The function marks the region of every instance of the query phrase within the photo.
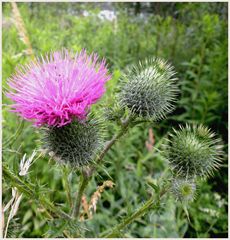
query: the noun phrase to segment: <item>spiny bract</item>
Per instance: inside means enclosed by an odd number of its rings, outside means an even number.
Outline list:
[[[104,133],[104,129],[102,121],[88,116],[88,119],[83,122],[74,121],[69,124],[62,127],[45,127],[42,129],[43,135],[43,139],[45,151],[49,153],[50,156],[57,161],[62,163],[67,164],[73,167],[77,167],[86,165],[93,161],[96,155],[103,145]]]
[[[120,93],[119,91],[118,97],[121,107],[130,109],[131,113],[136,116],[151,120],[157,120],[165,118],[166,114],[173,110],[173,103],[175,102],[178,90],[174,71],[172,66],[165,61],[158,58],[152,58],[139,63],[138,65],[134,65],[128,68],[126,73],[123,76],[121,80]]]
[[[219,167],[222,156],[222,150],[221,139],[215,138],[215,134],[210,131],[207,127],[194,125],[192,126],[187,125],[184,127],[180,126],[180,130],[175,130],[171,135],[170,133],[169,142],[167,148],[167,156],[171,167],[173,171],[176,175],[180,175],[187,178],[202,177],[202,178],[207,177],[213,173],[213,171]]]
[[[196,185],[194,181],[192,180],[178,179],[174,179],[172,183],[171,190],[171,191],[176,199],[178,202],[178,200],[182,202],[188,202],[192,201],[195,197]]]

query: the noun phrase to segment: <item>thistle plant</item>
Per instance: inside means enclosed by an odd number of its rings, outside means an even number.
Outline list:
[[[110,78],[105,65],[105,60],[99,62],[96,54],[87,55],[85,51],[75,54],[63,49],[62,52],[55,52],[49,55],[45,58],[38,59],[30,64],[17,70],[16,74],[9,80],[9,85],[15,92],[10,91],[7,95],[16,103],[11,106],[13,111],[27,120],[32,121],[38,127],[42,127],[44,147],[47,152],[56,160],[75,166],[79,166],[86,165],[94,156],[101,145],[103,135],[98,120],[87,117],[91,105],[98,101],[105,91],[104,85]]]
[[[171,64],[162,59],[156,58],[147,59],[127,68],[120,80],[118,88],[117,99],[107,119],[118,124],[118,131],[105,143],[104,138],[106,129],[105,122],[101,115],[93,115],[91,109],[92,104],[96,104],[105,92],[105,84],[111,77],[106,66],[105,60],[100,61],[96,54],[87,55],[86,51],[74,54],[66,50],[62,50],[37,59],[24,67],[17,69],[16,74],[9,79],[10,91],[6,94],[14,103],[10,108],[23,118],[34,123],[35,127],[40,128],[42,148],[53,159],[69,167],[76,173],[80,173],[80,179],[78,192],[68,213],[56,207],[48,200],[38,198],[39,203],[57,217],[67,220],[68,224],[73,221],[83,221],[84,217],[81,213],[81,203],[84,202],[84,212],[92,217],[89,213],[92,207],[88,208],[85,191],[93,175],[97,170],[97,166],[103,164],[103,158],[118,140],[127,133],[129,129],[144,121],[151,123],[161,120],[174,110],[179,90],[175,71]],[[170,175],[162,177],[161,182],[151,184],[154,193],[146,203],[116,226],[101,234],[101,237],[117,237],[125,227],[151,210],[158,210],[164,200],[164,196],[168,194],[174,195],[175,199],[189,204],[194,198],[197,187],[196,183],[198,178],[204,179],[209,176],[219,167],[222,158],[221,141],[208,128],[201,125],[186,125],[178,130],[174,129],[167,140],[164,156],[169,162]],[[4,167],[4,175],[30,197],[34,196],[32,186],[23,185],[22,181],[13,175],[8,168]],[[95,210],[103,191],[97,191],[92,205]],[[70,237],[67,229],[63,229],[63,235]],[[69,198],[73,197],[69,194]]]

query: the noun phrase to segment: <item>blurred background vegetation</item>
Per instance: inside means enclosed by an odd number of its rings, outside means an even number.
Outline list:
[[[17,3],[24,21],[33,50],[35,55],[41,55],[53,50],[58,50],[64,47],[77,51],[84,48],[89,52],[93,51],[106,58],[113,78],[107,85],[108,91],[100,104],[112,106],[114,102],[113,93],[122,71],[128,64],[136,62],[147,57],[157,56],[167,59],[174,65],[178,75],[181,93],[177,102],[176,109],[166,120],[152,124],[145,124],[133,129],[110,150],[105,159],[105,168],[100,168],[86,192],[87,198],[106,180],[111,180],[116,184],[114,188],[105,191],[97,206],[97,211],[92,220],[85,222],[84,225],[88,230],[84,233],[86,237],[96,237],[101,232],[114,226],[127,214],[138,208],[148,197],[146,182],[148,178],[157,179],[167,167],[167,163],[157,151],[149,152],[146,142],[150,138],[153,149],[161,144],[163,138],[172,127],[177,128],[179,124],[192,123],[203,123],[217,133],[223,140],[225,147],[225,157],[221,168],[209,181],[200,183],[196,200],[188,208],[190,218],[189,222],[181,206],[171,198],[167,199],[164,209],[158,214],[150,213],[129,226],[123,237],[227,237],[228,229],[227,207],[228,195],[228,181],[227,146],[228,132],[227,127],[228,119],[228,74],[227,3],[137,3]],[[8,111],[10,101],[3,95],[3,160],[17,175],[20,160],[24,153],[31,154],[33,150],[38,148],[39,132],[26,121],[20,131],[16,132],[22,120]],[[26,46],[13,22],[12,7],[10,3],[3,3],[2,63],[3,67],[2,75],[3,91],[7,88],[7,79],[14,71],[18,64],[28,63],[31,59]],[[53,229],[59,224],[46,220],[43,209],[30,199],[24,197],[10,231],[11,236],[29,237],[60,236]],[[36,184],[38,191],[45,191],[52,201],[57,203],[65,209],[66,201],[66,194],[63,188],[64,183],[62,170],[52,162],[48,162],[48,158],[40,158],[31,168],[31,173],[27,176],[28,180]],[[3,204],[7,203],[11,196],[10,184],[3,179]],[[69,178],[74,187],[73,192],[77,189],[78,178],[70,174]],[[115,126],[110,122],[107,129],[111,135],[114,131]],[[4,144],[12,136],[16,139],[8,144]],[[153,136],[149,134],[153,130]]]

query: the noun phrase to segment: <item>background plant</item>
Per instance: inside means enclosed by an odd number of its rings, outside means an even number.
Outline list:
[[[125,216],[141,206],[142,202],[148,199],[148,191],[146,191],[146,182],[150,179],[158,179],[163,173],[167,166],[160,153],[154,150],[161,145],[163,137],[172,126],[185,123],[203,123],[221,136],[225,144],[225,161],[220,170],[208,183],[201,182],[196,199],[189,207],[190,222],[188,222],[182,207],[179,203],[175,204],[172,199],[168,199],[165,205],[168,211],[161,210],[160,215],[154,214],[146,215],[133,223],[125,232],[125,237],[176,237],[180,236],[195,237],[223,237],[227,236],[227,98],[227,3],[166,3],[140,4],[122,3],[109,5],[116,10],[117,17],[114,21],[103,20],[96,16],[100,13],[100,8],[106,8],[103,4],[57,3],[48,4],[44,3],[20,3],[18,6],[22,15],[34,53],[39,54],[63,47],[70,48],[75,51],[85,48],[90,51],[95,51],[106,57],[109,62],[113,78],[107,85],[108,90],[103,102],[107,106],[113,106],[114,101],[113,94],[122,71],[129,64],[153,55],[170,60],[175,67],[178,73],[181,94],[175,111],[167,119],[156,124],[144,124],[132,129],[126,137],[125,141],[117,142],[105,158],[105,169],[98,169],[98,175],[94,176],[86,193],[87,200],[105,180],[111,179],[117,186],[111,190],[105,191],[97,203],[97,211],[91,220],[84,223],[89,230],[85,232],[85,236],[93,237],[115,225]],[[8,101],[3,95],[3,140],[3,161],[9,165],[13,173],[17,174],[20,160],[25,152],[29,154],[38,146],[38,135],[29,123],[23,122],[13,114],[8,112]],[[62,169],[54,166],[50,168],[46,158],[40,158],[31,168],[31,173],[27,177],[27,181],[36,185],[31,186],[41,195],[47,194],[52,201],[61,204],[64,209],[68,209],[68,180],[77,188],[79,180],[67,172],[63,179]],[[9,77],[17,64],[28,62],[30,58],[25,51],[27,47],[24,42],[20,40],[21,36],[13,23],[11,5],[7,3],[3,5],[3,90],[5,89],[7,76]],[[55,231],[67,223],[59,221],[47,221],[46,214],[43,208],[37,208],[37,202],[24,197],[20,205],[17,215],[21,229],[19,236],[30,237],[37,237],[43,234],[54,237],[64,233]],[[11,186],[4,180],[3,200],[5,204],[11,197]],[[111,134],[117,129],[115,124],[109,123],[108,129]],[[145,141],[152,144],[151,153],[145,145]],[[149,129],[153,129],[153,135],[149,134]]]

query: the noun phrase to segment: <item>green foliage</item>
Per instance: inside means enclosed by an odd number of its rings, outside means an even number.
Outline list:
[[[227,102],[228,97],[227,84],[228,75],[227,68],[227,48],[228,44],[227,33],[226,3],[160,3],[151,10],[147,20],[137,13],[132,13],[131,3],[111,3],[117,10],[117,20],[111,21],[101,20],[96,16],[99,11],[100,4],[72,3],[18,3],[35,55],[39,55],[65,47],[76,51],[84,48],[88,51],[98,52],[99,56],[107,58],[113,77],[107,84],[107,92],[99,105],[94,109],[97,111],[106,106],[110,111],[116,111],[114,93],[119,79],[127,65],[155,56],[169,60],[178,73],[180,92],[175,111],[165,120],[156,124],[142,124],[130,130],[125,139],[123,138],[109,151],[104,160],[104,167],[98,166],[97,173],[93,178],[86,192],[88,200],[103,181],[110,179],[116,184],[114,190],[104,192],[97,204],[97,210],[92,219],[81,223],[79,228],[73,223],[67,227],[66,221],[47,221],[55,203],[65,212],[72,210],[68,196],[74,197],[80,179],[69,169],[65,171],[44,157],[39,158],[31,167],[25,181],[31,187],[32,193],[24,196],[16,216],[21,226],[20,237],[32,237],[65,236],[56,230],[66,226],[66,234],[74,236],[73,229],[79,229],[81,234],[87,237],[98,237],[100,233],[113,227],[136,209],[140,208],[143,202],[147,200],[154,190],[147,187],[150,178],[154,182],[166,174],[164,171],[168,166],[161,153],[155,149],[161,148],[165,135],[172,127],[186,122],[206,125],[221,136],[224,143],[225,157],[220,170],[209,183],[200,182],[196,200],[189,205],[188,210],[190,223],[180,204],[175,202],[170,198],[165,198],[165,205],[160,214],[151,213],[140,218],[128,227],[122,237],[226,237],[228,229],[227,222],[227,150]],[[19,161],[25,153],[30,154],[39,146],[38,140],[40,133],[29,123],[23,121],[8,110],[9,101],[3,93],[3,160],[9,167],[14,176],[18,176]],[[2,79],[3,91],[7,88],[7,78],[11,75],[18,64],[28,63],[31,58],[24,53],[26,47],[19,37],[16,29],[11,20],[11,5],[4,2],[3,7],[2,61],[3,67]],[[11,196],[10,181],[4,176],[3,187],[3,204],[7,203]],[[145,142],[149,137],[149,128],[153,129],[155,144],[150,152],[145,146]],[[123,112],[107,124],[107,130],[111,136],[118,127],[112,122],[119,118]],[[87,18],[81,14],[81,10],[88,10],[90,14]],[[74,187],[69,192],[68,185],[69,184]],[[44,205],[51,209],[46,211]]]

